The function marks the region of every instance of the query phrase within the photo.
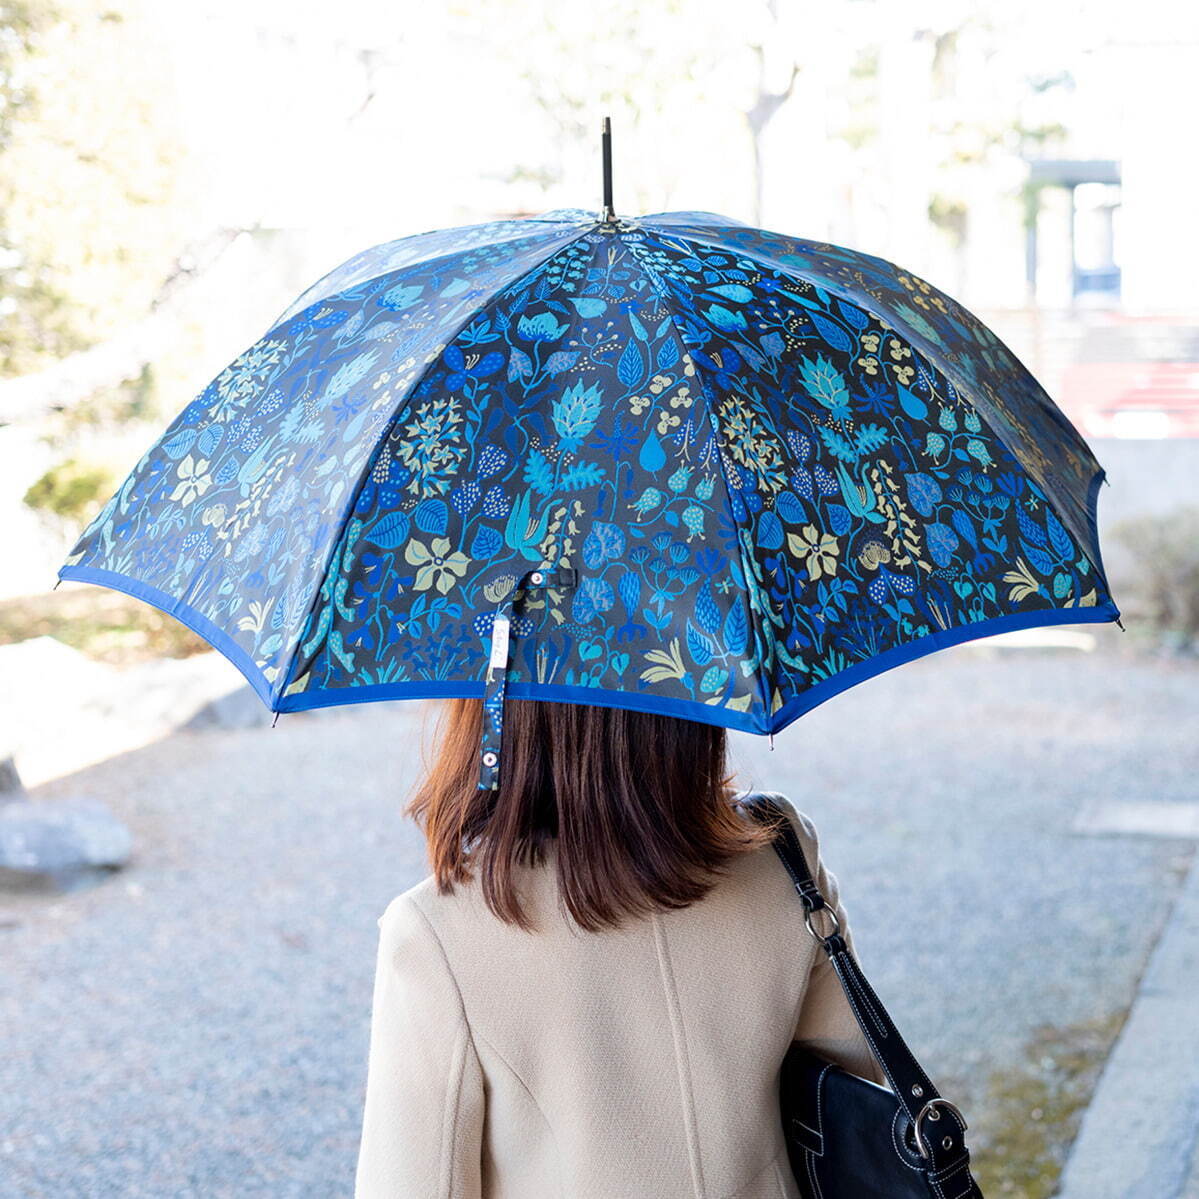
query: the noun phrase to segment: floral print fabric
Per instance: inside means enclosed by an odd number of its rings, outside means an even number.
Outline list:
[[[285,710],[364,699],[483,693],[493,620],[528,570],[574,570],[574,587],[529,594],[513,611],[507,695],[638,707],[762,732],[775,730],[847,684],[943,644],[1027,624],[1116,618],[1100,566],[1093,507],[1100,471],[1084,442],[995,335],[943,294],[877,258],[750,229],[707,214],[669,214],[609,224],[572,211],[392,243],[324,279],[184,411],[86,531],[62,574],[133,589],[193,623],[240,664],[271,706]]]

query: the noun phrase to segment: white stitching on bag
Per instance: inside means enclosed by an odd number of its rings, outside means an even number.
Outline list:
[[[966,1189],[947,1199],[964,1199],[971,1194],[973,1182],[968,1173],[969,1159],[968,1153],[964,1153],[960,1160],[937,1179],[936,1186],[943,1188],[950,1178],[964,1170],[967,1170]]]
[[[902,1106],[897,1105],[895,1114],[893,1118],[891,1131],[892,1139],[897,1155],[903,1164],[915,1172],[921,1172],[921,1167],[912,1163],[902,1147],[898,1129],[900,1117],[906,1114]]]
[[[846,972],[846,981],[851,984],[860,1004],[871,1018],[880,1037],[885,1039],[888,1035],[888,1031],[870,998],[862,988],[859,980],[855,975]]]
[[[814,1166],[814,1155],[810,1152],[805,1151],[805,1160],[807,1167],[807,1172],[812,1186],[815,1199],[822,1199],[822,1192]]]
[[[825,1080],[834,1063],[830,1063],[822,1069],[817,1081],[817,1133],[820,1144],[820,1155],[823,1156],[824,1148],[823,1115],[823,1097],[825,1086]]]

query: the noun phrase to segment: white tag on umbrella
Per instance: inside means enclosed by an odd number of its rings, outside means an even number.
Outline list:
[[[488,671],[487,680],[491,682],[493,671],[498,668],[505,669],[508,661],[510,622],[508,617],[504,615],[497,615],[493,622],[492,631],[491,650]]]

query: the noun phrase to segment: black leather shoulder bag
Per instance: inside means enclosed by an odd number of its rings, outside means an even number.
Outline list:
[[[780,1108],[791,1167],[804,1199],[983,1199],[970,1170],[970,1157],[964,1138],[967,1123],[955,1105],[941,1097],[912,1054],[859,967],[841,933],[835,913],[820,892],[807,863],[790,818],[773,793],[753,793],[739,798],[738,805],[759,822],[770,825],[781,819],[774,845],[803,903],[806,928],[823,947],[841,983],[855,1018],[890,1084],[891,1090],[855,1075],[794,1042],[781,1065]]]

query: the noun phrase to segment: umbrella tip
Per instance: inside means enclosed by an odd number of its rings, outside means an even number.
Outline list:
[[[605,223],[612,223],[616,220],[613,205],[611,146],[611,117],[605,116],[602,121],[601,143],[602,153],[603,185],[603,210],[600,219]]]

